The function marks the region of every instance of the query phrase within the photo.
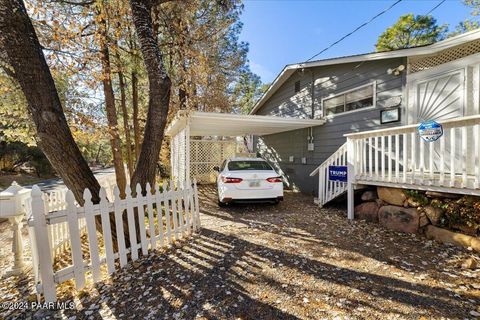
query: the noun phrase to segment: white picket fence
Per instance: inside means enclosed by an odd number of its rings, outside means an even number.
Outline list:
[[[140,184],[136,186],[136,196],[132,196],[131,188],[127,186],[125,199],[119,199],[120,191],[117,186],[113,189],[114,201],[109,201],[105,187],[100,189],[100,203],[92,204],[90,191],[86,189],[84,193],[84,206],[78,206],[72,192],[68,190],[63,197],[61,193],[47,196],[35,185],[32,190],[31,215],[28,220],[33,262],[37,293],[43,293],[46,302],[56,301],[56,285],[74,278],[76,288],[81,290],[85,285],[87,272],[91,272],[94,283],[101,279],[101,265],[106,264],[108,274],[114,273],[117,261],[120,269],[128,263],[128,255],[133,262],[139,258],[138,249],[146,256],[149,251],[169,245],[178,240],[185,238],[200,227],[198,193],[196,181],[183,183],[184,189],[176,188],[172,181],[166,182],[155,186],[154,191],[142,196]],[[67,238],[73,264],[60,270],[54,270],[54,258],[58,244],[54,239],[64,239]],[[128,248],[125,243],[124,219],[127,220],[129,241],[134,249]],[[99,242],[95,218],[100,216],[102,229],[101,233],[103,240]],[[87,238],[89,259],[85,259],[82,244]],[[117,253],[111,236],[113,229],[118,236],[116,241]],[[138,239],[135,223],[135,214],[139,222]],[[82,229],[86,229],[86,236],[82,241]],[[111,214],[115,223],[111,225]],[[151,190],[148,183],[145,190]],[[102,250],[106,253],[101,255]]]
[[[54,259],[62,256],[64,252],[70,245],[68,223],[66,222],[47,225],[50,245],[52,252],[52,258]],[[46,212],[52,212],[66,209],[66,196],[68,189],[64,188],[46,192],[43,195],[46,208]],[[79,225],[81,236],[86,232],[86,223],[84,217],[79,220]],[[105,186],[108,199],[113,199],[113,186]],[[25,211],[27,212],[27,216],[31,216],[31,199],[25,202]]]
[[[68,225],[67,221],[66,222],[48,225],[48,230],[51,252],[52,250],[52,258],[54,259],[62,255],[64,251],[68,248],[69,244],[69,234]],[[66,199],[67,189],[63,189],[59,190],[55,190],[51,192],[44,194],[44,200],[47,208],[47,212],[50,212],[64,210],[66,209]],[[86,226],[85,219],[79,219],[79,225],[80,233],[83,234],[86,232]]]

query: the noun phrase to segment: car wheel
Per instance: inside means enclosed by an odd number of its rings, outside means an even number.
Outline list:
[[[276,200],[272,203],[275,205],[279,205],[280,204],[280,200]]]

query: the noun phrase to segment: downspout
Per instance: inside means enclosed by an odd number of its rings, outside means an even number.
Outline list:
[[[315,81],[314,72],[312,69],[311,74],[311,119],[314,119],[315,111]]]

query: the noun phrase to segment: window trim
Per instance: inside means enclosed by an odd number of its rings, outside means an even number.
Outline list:
[[[377,81],[373,81],[373,82],[368,83],[354,88],[337,93],[330,94],[330,95],[321,99],[322,114],[324,118],[330,118],[338,116],[352,113],[376,108],[377,88]],[[345,105],[345,95],[351,92],[368,87],[373,85],[373,93],[372,97],[373,102],[372,106],[342,112],[334,114],[328,115],[326,115],[326,109],[324,105],[325,100],[327,100],[344,95],[344,107]]]

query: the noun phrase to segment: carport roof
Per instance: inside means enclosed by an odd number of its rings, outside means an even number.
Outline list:
[[[173,136],[187,126],[188,123],[190,130],[190,136],[231,136],[254,135],[265,135],[288,131],[321,125],[325,123],[325,120],[302,119],[296,118],[287,118],[274,116],[252,115],[245,115],[225,113],[219,113],[192,111],[188,112],[184,111],[180,111],[165,131],[167,136]]]

